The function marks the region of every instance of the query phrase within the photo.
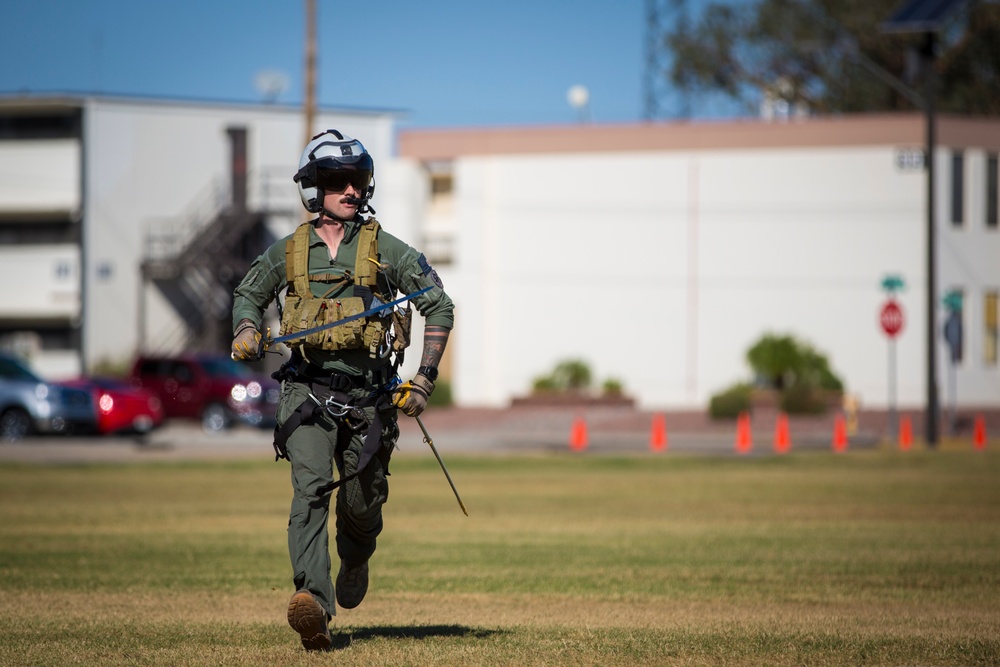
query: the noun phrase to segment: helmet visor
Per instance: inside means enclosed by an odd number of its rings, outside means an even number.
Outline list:
[[[316,186],[324,191],[337,193],[344,192],[349,184],[360,193],[364,193],[368,188],[372,179],[372,172],[368,170],[344,169],[328,169],[318,168],[316,172]]]

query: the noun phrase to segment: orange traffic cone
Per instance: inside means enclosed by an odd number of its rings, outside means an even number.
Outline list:
[[[581,451],[586,449],[588,445],[588,433],[586,421],[583,417],[577,417],[572,424],[569,441],[569,446],[572,451]]]
[[[912,446],[912,425],[910,415],[901,415],[899,422],[899,430],[898,439],[899,449],[902,451],[909,451]]]
[[[650,442],[650,449],[655,452],[663,451],[667,449],[668,443],[666,428],[666,419],[664,414],[658,414],[653,417],[651,429]]]
[[[832,443],[832,447],[835,452],[843,452],[847,450],[848,446],[848,441],[844,416],[841,414],[837,414],[835,419]]]
[[[785,413],[780,412],[777,417],[774,439],[774,451],[780,454],[785,453],[790,450],[791,444],[789,429],[788,418]]]
[[[977,415],[974,424],[973,439],[974,449],[981,450],[986,447],[987,437],[984,417],[981,415]]]
[[[743,454],[749,453],[752,449],[752,439],[750,417],[749,412],[741,412],[737,421],[737,431],[735,445],[736,453]]]

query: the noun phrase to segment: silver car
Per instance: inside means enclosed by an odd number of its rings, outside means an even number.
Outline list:
[[[15,441],[34,433],[90,433],[96,430],[97,414],[90,392],[44,381],[35,374],[21,358],[7,353],[0,353],[0,441]]]

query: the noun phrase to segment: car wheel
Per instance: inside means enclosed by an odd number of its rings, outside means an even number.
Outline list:
[[[228,428],[231,420],[227,409],[223,406],[217,403],[212,403],[205,407],[202,416],[202,422],[203,430],[207,432],[219,432]]]
[[[20,440],[29,434],[31,430],[31,421],[29,415],[23,410],[19,408],[10,408],[0,416],[0,440],[8,442],[12,442]]]

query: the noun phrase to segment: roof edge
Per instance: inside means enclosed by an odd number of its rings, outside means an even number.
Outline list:
[[[178,107],[197,107],[201,108],[218,107],[278,111],[286,113],[301,113],[303,105],[288,103],[269,103],[258,101],[211,99],[205,98],[82,92],[68,91],[43,91],[35,92],[13,91],[0,91],[0,108],[20,107],[29,108],[59,107],[82,108],[94,102],[107,104],[150,105],[162,105]],[[367,107],[331,106],[320,105],[316,110],[321,113],[343,113],[378,116],[390,116],[401,118],[407,116],[410,112],[404,109]]]
[[[779,122],[750,118],[716,121],[650,122],[626,124],[589,124],[546,126],[440,129],[400,129],[398,136],[399,156],[426,161],[454,159],[459,156],[586,152],[667,151],[877,145],[924,145],[926,132],[923,113],[908,113],[843,115],[800,119]],[[940,115],[937,120],[939,143],[959,147],[980,146],[1000,151],[1000,118],[978,118]]]

